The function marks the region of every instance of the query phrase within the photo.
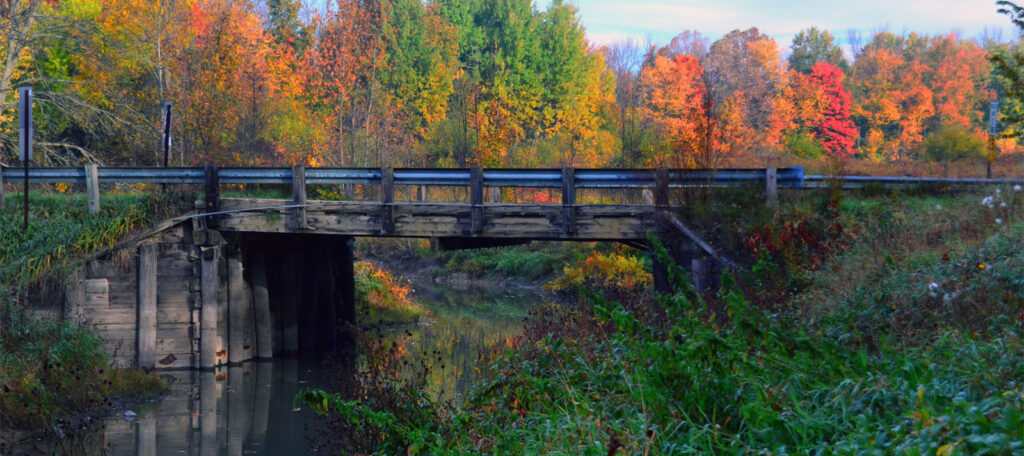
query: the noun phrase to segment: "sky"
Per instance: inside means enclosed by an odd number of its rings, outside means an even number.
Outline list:
[[[976,38],[987,28],[991,31],[1000,30],[1005,41],[1017,35],[1007,16],[996,13],[995,0],[692,0],[567,0],[577,6],[589,39],[596,44],[606,44],[632,37],[642,42],[648,39],[654,44],[664,44],[681,31],[693,28],[713,41],[734,29],[745,29],[755,26],[787,48],[798,31],[813,26],[829,30],[842,45],[848,44],[848,30],[858,30],[868,41],[873,32],[883,28],[896,33],[914,31],[927,34],[943,34],[958,30],[966,38]],[[544,9],[551,0],[537,0],[537,6]]]

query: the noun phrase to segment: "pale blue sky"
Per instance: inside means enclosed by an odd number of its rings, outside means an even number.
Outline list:
[[[713,40],[734,29],[744,29],[755,26],[778,41],[781,46],[788,47],[795,33],[812,25],[828,29],[845,45],[849,29],[859,30],[868,40],[873,31],[884,28],[894,32],[916,31],[928,34],[944,34],[954,30],[969,38],[978,37],[985,28],[1001,30],[1004,41],[1017,35],[1006,16],[996,13],[995,0],[717,0],[639,0],[631,1],[599,0],[568,0],[578,6],[582,21],[592,42],[603,44],[630,37],[641,40],[649,38],[656,44],[663,44],[683,30],[694,29]],[[537,0],[538,7],[545,8],[551,0]]]

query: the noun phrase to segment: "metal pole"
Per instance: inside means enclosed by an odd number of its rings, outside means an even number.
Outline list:
[[[32,116],[32,87],[23,87],[19,89],[20,98],[19,107],[19,142],[20,156],[24,169],[24,178],[23,195],[24,207],[23,230],[28,231],[29,201],[28,189],[29,175],[28,165],[32,157],[32,137],[33,133]]]

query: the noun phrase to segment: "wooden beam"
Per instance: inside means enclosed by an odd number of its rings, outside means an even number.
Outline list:
[[[339,297],[336,302],[337,307],[336,316],[338,320],[337,330],[343,330],[346,323],[355,324],[357,317],[355,307],[354,259],[354,237],[348,237],[341,243],[339,255],[338,254],[336,261],[338,261],[337,277],[336,281]],[[339,335],[338,341],[343,340]]]
[[[570,234],[575,232],[575,206],[576,202],[574,169],[570,167],[564,167],[562,170],[562,233],[566,233]]]
[[[89,214],[97,214],[100,210],[100,198],[98,172],[98,165],[94,163],[87,163],[84,168],[86,181],[88,200]]]
[[[470,179],[471,228],[472,234],[479,234],[483,229],[484,222],[483,217],[483,168],[475,167],[471,168]]]
[[[284,353],[297,353],[299,349],[298,324],[299,307],[302,300],[301,270],[302,257],[295,245],[291,244],[292,248],[290,252],[283,253],[287,256],[284,273],[282,275],[287,288],[283,290],[284,300],[281,305],[282,321],[283,327],[282,336]]]
[[[219,183],[219,175],[217,165],[212,163],[206,163],[204,170],[204,189],[205,193],[204,197],[205,205],[204,211],[208,213],[216,212],[220,211]],[[205,218],[207,228],[215,228],[219,226],[220,216],[213,215]]]
[[[218,401],[216,372],[200,372],[199,411],[200,436],[199,449],[199,454],[204,455],[214,455],[218,453],[217,430],[217,403]]]
[[[157,303],[157,245],[152,243],[139,245],[138,251],[139,255],[137,273],[137,353],[137,363],[140,368],[147,369],[154,369],[156,362]]]
[[[766,168],[766,203],[770,206],[775,206],[777,202],[777,168],[771,167]]]
[[[246,300],[246,294],[244,290],[244,273],[241,249],[236,245],[229,245],[227,249],[228,318],[228,363],[239,363],[246,360],[251,359],[251,349],[246,351],[245,346],[246,333],[252,329],[253,320],[252,315],[252,304]]]
[[[202,304],[200,318],[200,369],[211,369],[216,366],[217,336],[218,297],[219,282],[218,271],[219,247],[206,247],[201,254],[201,300]]]
[[[257,357],[263,359],[273,358],[273,330],[274,326],[270,308],[270,302],[266,269],[266,255],[264,250],[260,248],[254,248],[249,250],[250,267],[253,295],[253,310],[256,328],[256,341]]]
[[[393,214],[394,192],[394,169],[390,167],[381,168],[381,186],[380,193],[381,207],[380,211],[381,231],[384,234],[394,233],[395,227]]]
[[[655,171],[656,183],[654,191],[654,205],[661,209],[667,208],[670,204],[669,189],[669,170],[666,168],[659,168]]]
[[[305,165],[297,165],[292,168],[292,204],[298,206],[304,206],[306,203],[306,190],[305,169]],[[292,226],[296,231],[305,229],[307,225],[306,211],[305,207],[297,207],[292,210]]]

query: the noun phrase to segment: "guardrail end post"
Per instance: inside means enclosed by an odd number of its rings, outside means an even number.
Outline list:
[[[670,205],[669,184],[670,177],[668,168],[661,167],[656,169],[655,174],[655,181],[656,185],[654,191],[654,204],[660,209],[665,209]]]
[[[769,167],[766,170],[766,202],[768,206],[775,206],[777,203],[777,184],[778,172],[777,168]]]
[[[478,235],[482,230],[484,225],[483,214],[483,169],[478,167],[473,167],[470,171],[470,193],[471,215],[471,232]]]
[[[89,214],[97,214],[100,210],[100,198],[98,174],[98,165],[94,163],[88,163],[84,166],[86,182],[88,199]]]
[[[381,231],[385,234],[389,234],[395,232],[395,227],[393,215],[394,191],[394,168],[390,167],[385,167],[381,169],[381,189],[380,194],[381,204]]]
[[[575,206],[576,202],[575,187],[575,176],[574,169],[570,167],[562,167],[562,234],[569,234],[575,233]]]
[[[204,168],[204,176],[205,180],[204,187],[205,213],[217,212],[220,210],[219,201],[219,175],[218,166],[213,163],[207,163]],[[206,224],[208,228],[215,228],[219,226],[219,217],[215,215],[206,217]]]

